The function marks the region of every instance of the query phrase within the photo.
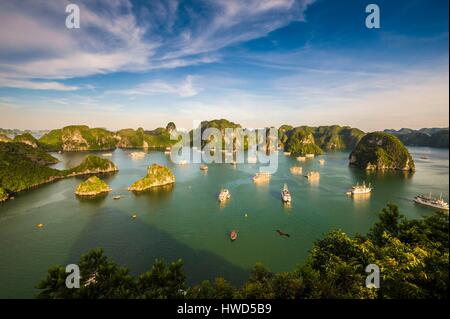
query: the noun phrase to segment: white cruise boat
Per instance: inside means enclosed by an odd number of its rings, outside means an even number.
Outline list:
[[[284,184],[283,190],[281,191],[281,195],[283,202],[288,203],[292,202],[291,201],[291,195],[288,189],[287,184]]]
[[[365,194],[367,194],[371,192],[372,188],[370,182],[368,186],[367,187],[364,181],[362,185],[356,184],[358,185],[352,186],[352,187],[349,191],[352,195]]]
[[[442,199],[442,195],[438,198],[431,197],[431,192],[429,196],[423,195],[419,195],[414,198],[414,200],[416,203],[431,207],[436,208],[447,211],[449,210],[449,204]]]

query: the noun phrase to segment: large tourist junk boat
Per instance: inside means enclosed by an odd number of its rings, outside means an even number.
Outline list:
[[[419,195],[414,198],[414,202],[418,203],[423,205],[432,207],[447,211],[449,210],[449,204],[442,199],[442,195],[438,198],[436,198],[432,197],[431,192],[428,196],[424,195]]]
[[[259,172],[255,174],[252,179],[256,183],[262,182],[266,182],[270,181],[271,175],[270,173],[266,172]]]
[[[320,173],[317,171],[312,171],[308,172],[305,176],[308,180],[316,180],[320,178]]]
[[[358,185],[360,184],[358,182],[357,185],[353,186],[352,187],[347,193],[351,195],[366,194],[370,193],[372,189],[370,182],[368,186],[367,187],[364,181],[362,185]]]
[[[286,185],[285,183],[284,186],[281,192],[281,197],[284,203],[290,203],[291,201],[291,195],[288,189],[287,183]]]
[[[225,202],[227,200],[231,197],[231,195],[228,189],[222,189],[219,194],[218,198],[221,203]]]

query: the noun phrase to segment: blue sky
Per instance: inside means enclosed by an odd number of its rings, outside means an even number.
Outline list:
[[[297,125],[349,125],[369,131],[387,128],[448,126],[449,83],[448,64],[448,0],[399,0],[395,1],[325,0],[202,0],[192,1],[170,0],[129,1],[125,0],[70,1],[80,6],[81,29],[67,29],[65,25],[67,1],[0,1],[0,127],[11,128],[49,129],[71,124],[84,124],[115,129],[127,127],[155,128],[173,120],[179,127],[190,128],[194,121],[224,117],[249,127],[286,124]],[[381,29],[365,28],[365,6],[375,2],[381,9]]]

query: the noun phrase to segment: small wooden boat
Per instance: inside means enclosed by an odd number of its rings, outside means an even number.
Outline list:
[[[235,241],[237,238],[237,232],[234,230],[233,229],[230,233],[230,237],[231,241]]]
[[[121,199],[121,196],[119,195],[113,197],[114,200],[118,200]]]
[[[208,169],[208,166],[205,164],[201,164],[200,166],[200,170],[205,171],[209,170]]]
[[[276,230],[276,231],[280,236],[289,237],[290,237],[290,235],[286,233],[284,233],[284,232],[280,230]]]
[[[133,219],[137,218],[137,214],[133,214],[132,217]]]
[[[39,228],[43,228],[44,226],[44,224],[40,223],[36,225],[38,229]]]

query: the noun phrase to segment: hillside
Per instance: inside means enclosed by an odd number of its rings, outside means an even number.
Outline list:
[[[351,153],[349,157],[349,164],[367,170],[387,170],[391,169],[407,171],[414,171],[415,169],[414,162],[409,152],[400,140],[395,136],[391,134],[383,132],[373,132],[364,136]]]
[[[385,132],[392,134],[396,136],[407,146],[424,146],[442,148],[449,148],[449,128],[423,128],[419,130],[415,130],[406,128],[403,128],[399,130],[386,129]]]
[[[2,194],[12,194],[38,186],[59,179],[77,175],[86,175],[111,172],[119,170],[111,161],[94,156],[89,156],[77,167],[67,170],[59,170],[48,167],[48,165],[56,163],[57,159],[46,153],[39,148],[35,148],[23,143],[16,143],[12,142],[6,143],[0,142],[0,187],[2,190]]]
[[[80,183],[77,187],[75,191],[75,194],[79,196],[94,196],[106,193],[110,191],[112,191],[111,190],[107,184],[96,176],[91,176],[85,181]]]
[[[225,143],[232,143],[226,139],[225,129],[229,128],[234,129],[243,127],[239,124],[235,123],[225,119],[216,119],[208,121],[202,121],[197,129],[189,131],[191,139],[191,145],[195,145],[199,142],[193,139],[199,137],[200,137],[201,141],[201,148],[203,148],[206,144],[211,143],[215,140],[213,136],[209,136],[208,140],[203,140],[202,135],[208,129],[213,128],[217,129],[221,132],[222,136],[222,149],[225,149]],[[240,147],[239,143],[236,138],[233,142],[233,149]],[[247,142],[248,144],[247,138],[244,137],[244,149],[247,149]]]
[[[280,145],[285,151],[290,152],[295,156],[302,155],[309,153],[314,154],[321,154],[325,151],[334,150],[345,150],[354,148],[364,135],[365,133],[358,129],[345,126],[343,127],[337,125],[329,126],[311,127],[307,126],[293,127],[289,125],[284,125],[279,128],[279,141]]]
[[[128,189],[130,191],[137,191],[135,192],[144,191],[151,188],[175,183],[175,177],[171,170],[167,167],[156,164],[152,164],[152,165],[148,167],[147,175],[141,179],[133,183]]]
[[[99,150],[110,150],[116,148],[117,141],[115,137],[115,134],[102,128],[90,128],[84,125],[75,125],[69,126],[60,129],[53,130],[43,136],[39,140],[39,144],[46,149],[50,151],[57,151],[61,150],[66,151],[76,151]]]

